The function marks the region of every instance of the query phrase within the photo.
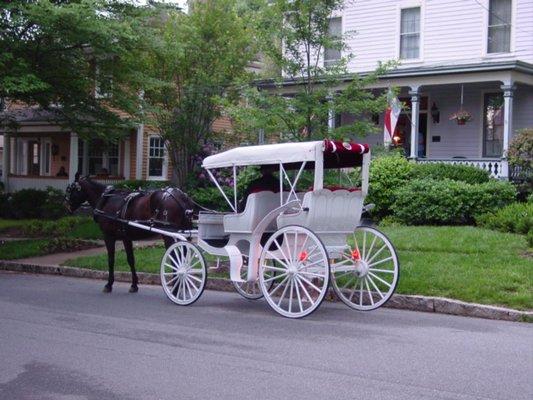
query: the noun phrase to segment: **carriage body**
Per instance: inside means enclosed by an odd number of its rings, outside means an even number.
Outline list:
[[[370,310],[380,307],[392,296],[398,282],[399,262],[394,248],[386,236],[374,228],[360,226],[369,179],[370,151],[368,145],[327,140],[312,142],[288,143],[235,148],[203,159],[203,167],[233,211],[226,213],[203,211],[198,214],[198,233],[196,245],[182,240],[167,249],[161,265],[161,280],[167,296],[173,301],[182,305],[192,304],[200,295],[205,285],[207,270],[200,250],[218,257],[227,257],[230,262],[230,277],[239,294],[249,299],[265,298],[271,307],[281,315],[292,318],[304,317],[316,310],[327,294],[331,283],[336,294],[347,305],[358,310]],[[240,169],[266,165],[277,171],[279,182],[278,190],[260,190],[248,195],[244,209],[238,210],[237,182]],[[325,176],[333,170],[349,179],[351,170],[359,170],[358,187],[324,185]],[[233,176],[233,196],[227,195],[215,177],[214,169],[230,169]],[[299,183],[305,177],[312,187],[304,187]]]

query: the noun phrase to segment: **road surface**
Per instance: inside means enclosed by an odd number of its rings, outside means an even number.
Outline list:
[[[159,287],[141,286],[138,294],[127,293],[129,285],[116,282],[113,294],[100,293],[104,282],[61,277],[0,273],[0,399],[78,400],[129,399],[408,399],[533,399],[533,325],[385,309],[367,313],[352,311],[341,304],[324,303],[316,313],[304,320],[289,320],[274,314],[263,300],[253,302],[242,299],[235,293],[207,292],[191,307],[179,307],[169,302]]]

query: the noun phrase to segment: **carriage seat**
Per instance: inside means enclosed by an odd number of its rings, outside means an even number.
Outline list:
[[[361,191],[337,190],[323,189],[311,192],[307,192],[304,196],[301,210],[295,213],[289,214],[282,214],[277,219],[278,228],[289,225],[299,225],[307,227],[317,233],[325,242],[324,235],[328,235],[333,237],[337,235],[343,236],[347,233],[353,232],[359,224],[361,216],[364,198]]]
[[[245,208],[242,213],[234,214],[229,214],[224,216],[224,229],[226,233],[251,233],[263,218],[271,211],[280,206],[280,194],[270,191],[261,191],[250,194],[247,199]],[[274,219],[271,224],[267,229],[267,231],[274,231],[276,228],[276,222]],[[289,192],[283,192],[282,194],[284,201],[288,198]]]

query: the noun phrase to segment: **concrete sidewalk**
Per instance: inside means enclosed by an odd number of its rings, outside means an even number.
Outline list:
[[[92,256],[106,253],[106,249],[103,241],[97,241],[102,245],[99,247],[73,252],[65,252],[20,259],[16,260],[18,262],[22,264],[52,266],[59,266],[71,259],[87,256]],[[163,240],[147,240],[145,241],[140,241],[134,242],[134,249],[139,248],[147,247],[159,244],[163,244]],[[118,251],[123,250],[124,246],[119,240],[116,244],[116,250]],[[30,240],[33,238],[28,238],[25,240]]]

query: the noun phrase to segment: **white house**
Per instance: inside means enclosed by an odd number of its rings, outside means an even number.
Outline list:
[[[509,142],[517,130],[533,126],[533,0],[346,0],[345,10],[330,20],[330,32],[356,32],[347,39],[348,50],[354,56],[347,66],[350,73],[363,73],[373,71],[380,61],[399,60],[400,66],[383,77],[373,89],[382,91],[392,86],[400,88],[400,99],[409,106],[410,112],[401,114],[394,136],[394,141],[405,148],[406,154],[420,162],[438,161],[473,164],[489,170],[493,176],[508,177],[508,168],[505,157]],[[472,119],[463,126],[449,119],[450,115],[462,109],[470,112]],[[334,62],[342,56],[339,51],[326,50],[321,56],[325,64]],[[359,139],[372,144],[383,144],[384,133],[378,133]],[[330,124],[341,123],[354,116],[344,115],[330,118]],[[383,114],[377,122],[383,132]],[[291,82],[286,82],[285,91],[290,92]]]

